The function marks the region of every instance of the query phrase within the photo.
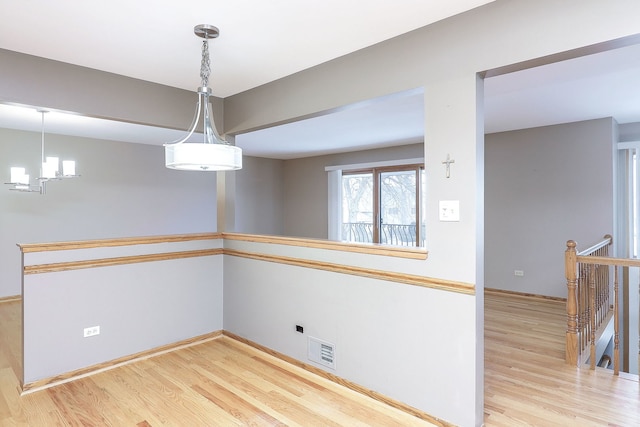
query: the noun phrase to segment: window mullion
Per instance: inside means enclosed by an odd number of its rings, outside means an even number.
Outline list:
[[[380,179],[381,173],[379,169],[374,168],[372,169],[373,181],[373,198],[374,218],[375,218],[373,226],[373,243],[381,243],[381,226],[382,220],[381,216],[380,183]]]

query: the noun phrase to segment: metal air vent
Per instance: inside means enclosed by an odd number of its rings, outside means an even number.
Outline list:
[[[308,359],[312,361],[335,370],[335,345],[318,339],[313,337],[308,337]]]

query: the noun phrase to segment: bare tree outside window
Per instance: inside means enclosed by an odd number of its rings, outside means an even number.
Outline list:
[[[380,243],[393,245],[414,246],[416,238],[416,170],[385,172],[380,173]]]
[[[353,226],[343,227],[343,234],[342,238],[348,241],[373,243],[373,220],[374,216],[373,193],[373,173],[365,173],[363,174],[353,174],[343,176],[342,183],[342,190],[343,224],[353,224]]]
[[[398,168],[375,168],[343,175],[342,182],[342,239],[347,241],[377,243],[406,246],[424,246],[424,231],[421,219],[421,201],[420,193],[423,182],[423,169],[421,165]]]

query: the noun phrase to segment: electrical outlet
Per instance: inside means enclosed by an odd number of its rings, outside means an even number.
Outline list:
[[[101,334],[100,333],[100,326],[96,326],[92,327],[84,328],[84,338],[89,337],[97,335]]]
[[[524,275],[524,271],[522,270],[515,270],[514,272],[514,276],[521,277],[525,276]]]

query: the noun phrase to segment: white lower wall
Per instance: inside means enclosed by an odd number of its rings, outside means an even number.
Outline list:
[[[24,275],[23,303],[24,307],[24,382],[28,383],[66,373],[151,349],[220,330],[223,324],[223,255],[206,256],[36,274]],[[83,338],[84,327],[100,326],[100,335]],[[202,241],[194,241],[194,247],[202,246]],[[213,241],[213,247],[220,246],[220,242]]]
[[[336,345],[336,370],[320,367],[339,376],[458,425],[474,425],[475,410],[475,296],[461,294],[337,273],[224,255],[224,329],[306,363],[314,365],[307,357],[307,337],[312,336]],[[304,334],[296,333],[295,324],[304,326]],[[347,263],[350,254],[344,254],[342,263]]]

